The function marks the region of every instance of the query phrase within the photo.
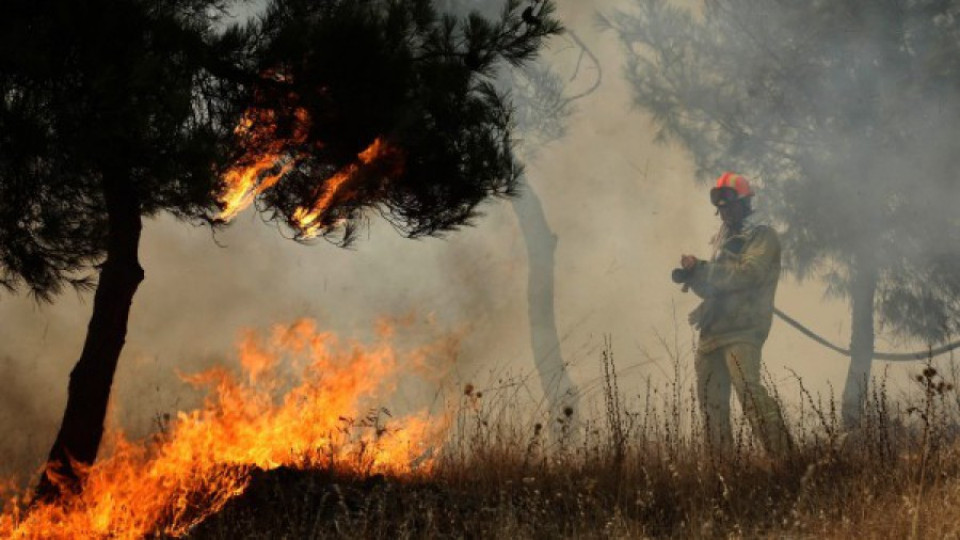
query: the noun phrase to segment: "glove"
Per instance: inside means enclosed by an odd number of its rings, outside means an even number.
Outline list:
[[[674,283],[681,284],[685,284],[692,276],[693,271],[681,268],[674,268],[671,273],[671,278]]]

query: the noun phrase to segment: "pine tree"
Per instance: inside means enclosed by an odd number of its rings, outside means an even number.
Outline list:
[[[64,489],[80,489],[81,468],[95,460],[115,369],[124,342],[130,306],[144,273],[137,257],[143,218],[165,212],[192,223],[220,227],[226,222],[240,178],[253,182],[253,192],[238,192],[247,201],[258,194],[260,210],[291,225],[298,238],[335,234],[338,242],[348,243],[364,209],[376,209],[409,236],[436,234],[470,222],[476,205],[489,196],[511,194],[520,171],[511,151],[509,103],[486,80],[498,62],[520,63],[534,55],[544,37],[560,30],[547,9],[541,26],[524,24],[516,2],[508,3],[499,19],[441,17],[428,0],[274,1],[256,25],[218,29],[219,17],[231,6],[227,0],[123,0],[13,0],[0,20],[0,281],[10,290],[26,289],[49,301],[67,285],[96,289],[89,328],[80,359],[71,374],[66,411],[38,492],[43,497],[58,497]]]

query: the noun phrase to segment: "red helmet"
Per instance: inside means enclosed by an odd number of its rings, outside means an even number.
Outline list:
[[[731,172],[725,172],[717,179],[715,187],[711,189],[710,193],[711,201],[715,206],[723,206],[733,201],[752,197],[754,193],[747,179],[741,175]]]

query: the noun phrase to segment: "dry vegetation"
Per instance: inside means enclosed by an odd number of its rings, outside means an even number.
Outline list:
[[[736,449],[723,454],[705,446],[692,400],[677,378],[662,388],[646,387],[646,399],[630,403],[622,394],[609,346],[601,354],[602,411],[572,433],[565,418],[555,419],[557,429],[518,417],[512,392],[493,390],[484,395],[468,385],[462,398],[455,439],[442,453],[434,469],[414,478],[359,477],[334,471],[303,471],[284,469],[256,475],[247,492],[194,531],[195,538],[444,537],[495,538],[620,537],[732,537],[939,538],[960,536],[960,398],[949,381],[956,375],[918,364],[912,397],[890,398],[885,380],[876,381],[864,414],[862,431],[843,433],[833,401],[810,395],[798,379],[803,399],[789,414],[799,446],[797,454],[774,459],[763,455],[744,424],[739,430]]]

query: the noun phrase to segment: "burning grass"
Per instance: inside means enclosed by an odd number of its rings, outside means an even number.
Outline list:
[[[392,328],[381,325],[379,341],[372,346],[342,342],[330,333],[319,331],[311,320],[302,320],[288,326],[277,326],[268,339],[249,332],[242,341],[239,354],[243,372],[239,377],[220,367],[185,379],[210,391],[203,409],[179,413],[166,432],[149,441],[133,443],[120,434],[113,435],[110,453],[85,472],[83,493],[68,496],[59,504],[36,504],[25,514],[18,499],[10,502],[0,520],[0,537],[65,538],[91,537],[136,538],[153,533],[180,536],[246,489],[254,470],[264,471],[286,466],[304,469],[344,469],[359,475],[404,474],[433,466],[428,451],[447,430],[442,417],[428,420],[423,413],[395,419],[373,404],[390,393],[398,373],[445,349],[433,347],[403,355],[391,345]],[[288,368],[300,375],[293,384],[280,374]]]
[[[645,402],[641,409],[624,406],[620,418],[623,440],[612,436],[609,414],[582,426],[579,437],[553,439],[539,424],[517,423],[495,413],[503,403],[478,403],[465,395],[456,434],[428,473],[405,478],[340,476],[320,471],[276,471],[260,476],[245,495],[231,502],[221,513],[192,531],[192,538],[453,537],[481,538],[798,537],[934,538],[955,537],[960,530],[960,447],[952,434],[959,410],[954,395],[936,389],[939,375],[921,376],[920,398],[899,408],[878,389],[866,411],[865,431],[857,434],[841,434],[829,405],[805,408],[810,417],[797,454],[775,460],[762,455],[743,425],[736,450],[723,456],[702,445],[691,402],[669,388],[660,395],[677,396],[679,401]]]
[[[795,454],[774,459],[764,455],[741,422],[735,449],[723,454],[702,444],[701,427],[690,392],[680,384],[683,359],[675,355],[675,380],[659,387],[632,388],[620,379],[609,347],[602,355],[593,414],[582,414],[583,424],[569,425],[574,415],[551,419],[522,414],[515,382],[464,386],[453,414],[437,418],[384,419],[364,398],[380,399],[404,364],[390,346],[342,346],[307,322],[277,329],[268,340],[248,334],[243,348],[244,380],[215,371],[193,380],[216,387],[205,410],[180,417],[158,443],[138,450],[126,447],[97,466],[109,471],[119,458],[142,468],[93,473],[83,496],[57,511],[41,508],[20,521],[9,511],[4,515],[3,536],[13,535],[16,526],[25,537],[125,537],[185,535],[192,538],[451,537],[555,538],[560,537],[797,537],[940,538],[960,535],[960,398],[948,380],[956,378],[918,365],[914,393],[894,400],[879,380],[865,408],[862,431],[843,432],[833,401],[816,399],[801,386],[802,402],[787,407],[799,448]],[[166,476],[145,465],[162,463],[182,429],[203,433],[227,420],[234,428],[194,443],[189,460],[171,464],[178,475]],[[283,356],[311,359],[302,367],[316,376],[307,384],[284,389],[275,376]],[[101,477],[129,486],[125,490],[101,490]],[[307,398],[333,392],[341,398]],[[236,406],[236,395],[253,393]],[[352,410],[350,419],[333,413]],[[432,347],[430,354],[449,349]]]

